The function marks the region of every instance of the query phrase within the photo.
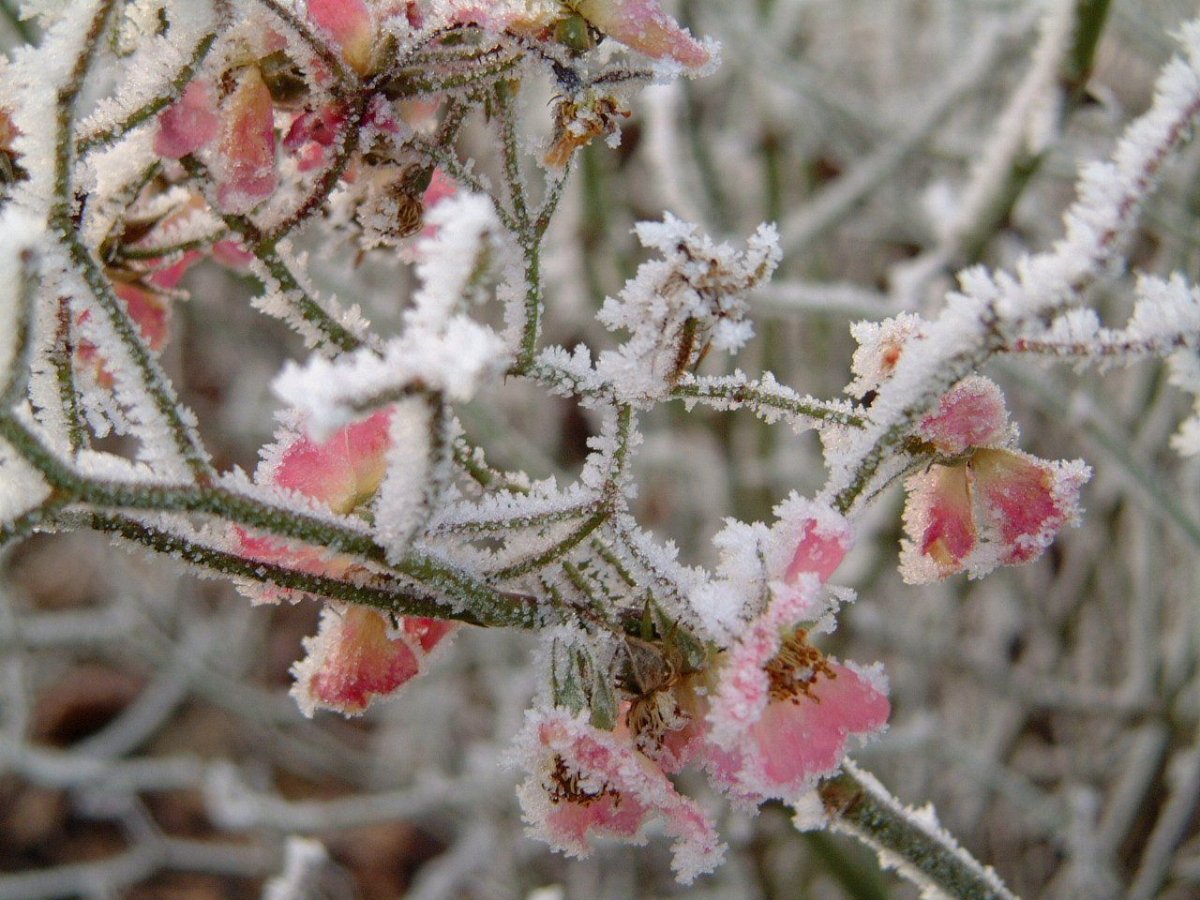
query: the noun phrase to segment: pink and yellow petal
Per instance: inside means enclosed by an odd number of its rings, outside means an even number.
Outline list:
[[[973,515],[970,475],[966,466],[935,466],[911,476],[906,483],[907,495],[904,518],[907,535],[901,550],[901,573],[906,583],[919,584],[939,580],[964,570],[977,544],[977,531]]]
[[[370,70],[375,28],[370,9],[363,0],[309,0],[307,10],[308,19],[328,36],[337,47],[346,63],[360,75],[367,75]]]
[[[886,725],[891,708],[885,693],[874,681],[845,665],[832,663],[833,678],[821,674],[805,694],[800,694],[790,700],[777,700],[771,703],[750,731],[744,766],[737,778],[742,794],[765,799],[792,799],[820,778],[836,770],[841,763],[850,737],[862,738],[875,734]]]
[[[658,0],[579,0],[574,5],[579,14],[603,33],[628,46],[655,59],[669,58],[688,68],[701,68],[710,62],[711,56],[708,50],[693,38],[689,32],[663,11]]]
[[[274,483],[320,501],[339,513],[348,513],[378,490],[386,470],[386,451],[389,443],[388,430],[390,411],[383,409],[367,418],[341,428],[324,441],[318,442],[301,436],[283,451],[272,474]]]
[[[274,192],[277,182],[274,113],[270,92],[257,67],[252,66],[241,69],[233,90],[221,107],[220,165],[216,175],[219,203],[223,211],[236,214],[245,214]]]

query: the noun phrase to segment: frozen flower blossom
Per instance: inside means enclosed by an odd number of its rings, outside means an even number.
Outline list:
[[[934,581],[966,570],[976,578],[998,566],[1025,563],[1037,557],[1061,528],[1077,519],[1079,490],[1091,472],[1081,461],[1049,462],[1009,447],[1014,437],[999,388],[986,378],[971,376],[942,396],[936,408],[920,422],[916,433],[942,460],[909,477],[906,483],[907,497],[904,518],[907,535],[901,550],[901,573],[910,584]]]
[[[593,839],[608,837],[635,844],[646,843],[645,829],[650,822],[657,819],[674,839],[673,868],[680,882],[689,883],[698,875],[712,870],[722,859],[724,849],[709,818],[696,802],[679,794],[662,770],[634,747],[628,738],[590,726],[585,713],[576,716],[561,708],[530,711],[515,748],[516,759],[530,770],[530,776],[517,791],[531,834],[570,856],[585,857],[591,852]]]
[[[838,767],[850,736],[866,738],[884,728],[890,711],[883,674],[834,661],[808,642],[808,631],[798,623],[817,620],[825,613],[820,588],[841,561],[850,544],[849,526],[830,510],[799,523],[795,549],[780,586],[776,587],[763,612],[753,619],[705,677],[709,684],[684,700],[695,722],[703,722],[705,746],[700,753],[715,782],[739,799],[757,802],[770,798],[791,799]]]

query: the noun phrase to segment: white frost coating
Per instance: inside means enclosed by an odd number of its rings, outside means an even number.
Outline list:
[[[454,402],[468,401],[488,378],[504,370],[508,362],[503,340],[490,328],[457,311],[486,272],[496,243],[491,236],[498,231],[494,210],[486,198],[468,194],[445,200],[430,213],[430,223],[438,226],[437,236],[421,241],[423,260],[417,268],[422,284],[404,317],[405,333],[385,344],[381,353],[365,348],[331,362],[313,355],[303,367],[289,361],[272,386],[279,398],[307,415],[309,432],[319,441],[361,413],[362,408],[410,391],[438,391]]]
[[[389,444],[386,456],[386,472],[374,505],[377,538],[386,550],[390,562],[397,563],[406,555],[413,537],[428,517],[439,479],[434,477],[433,469],[438,461],[433,459],[433,431],[439,423],[433,422],[433,411],[423,397],[416,397],[394,404],[389,421]]]
[[[793,811],[792,825],[800,832],[807,832],[825,830],[830,824],[830,819],[818,792],[814,789],[806,791],[790,803]]]
[[[0,524],[11,522],[15,518],[39,505],[49,496],[50,489],[37,470],[10,448],[7,444],[0,442]]]
[[[607,298],[597,319],[612,331],[627,330],[631,337],[616,351],[601,353],[596,372],[614,388],[620,399],[643,403],[660,397],[697,363],[708,346],[734,353],[754,334],[751,323],[746,318],[745,294],[770,277],[781,256],[776,228],[763,224],[748,241],[746,251],[738,253],[728,244],[715,244],[693,226],[667,214],[663,222],[641,222],[635,229],[642,246],[659,251],[662,257],[642,264],[634,278],[627,282],[617,298]]]
[[[85,37],[98,3],[92,2],[39,4],[28,11],[30,15],[45,15],[43,22],[53,21],[38,47],[23,45],[11,51],[11,64],[4,73],[4,84],[0,86],[0,102],[10,107],[13,121],[19,131],[11,146],[29,177],[12,187],[12,200],[43,215],[49,209],[54,193],[54,167],[57,132],[57,117],[52,113],[57,107],[57,92],[69,79],[70,72],[83,47]]]
[[[481,194],[460,193],[437,204],[427,215],[426,223],[436,229],[434,235],[419,240],[417,250],[421,258],[416,270],[421,286],[413,298],[413,307],[405,313],[406,326],[411,330],[431,334],[441,333],[447,326],[453,313],[465,301],[473,299],[469,294],[491,265],[490,257],[497,248],[495,237],[501,230],[491,201]]]
[[[282,872],[268,881],[263,890],[263,900],[301,900],[322,894],[320,883],[323,870],[330,860],[327,850],[321,842],[314,838],[293,836],[288,837],[285,848],[284,868]]]
[[[440,392],[453,402],[469,401],[489,376],[501,372],[507,364],[502,340],[489,328],[461,315],[453,317],[441,335],[408,333],[385,344],[382,355],[366,348],[332,361],[314,355],[302,366],[289,361],[271,386],[278,397],[307,416],[307,426],[313,438],[319,441],[361,414],[362,406],[375,405],[393,395],[420,389]]]

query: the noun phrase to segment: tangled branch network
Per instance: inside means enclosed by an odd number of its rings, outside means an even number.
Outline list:
[[[295,718],[327,710],[355,717],[453,656],[452,639],[465,630],[520,629],[537,637],[531,702],[508,756],[528,833],[570,856],[588,856],[600,838],[639,844],[665,832],[680,883],[714,872],[726,854],[713,791],[744,813],[775,800],[794,808],[797,827],[850,833],[932,896],[1011,897],[996,872],[968,855],[928,811],[912,812],[845,756],[885,730],[891,711],[884,667],[835,657],[830,636],[856,597],[836,576],[869,515],[886,515],[885,488],[904,484],[900,574],[916,586],[1033,562],[1081,515],[1080,494],[1093,472],[1083,460],[1046,460],[1023,450],[1002,389],[980,370],[998,357],[1035,354],[1103,367],[1149,356],[1171,358],[1174,383],[1200,397],[1200,294],[1183,276],[1139,278],[1128,323],[1105,327],[1091,298],[1121,273],[1139,211],[1200,116],[1200,23],[1184,26],[1147,112],[1126,130],[1110,159],[1084,167],[1060,237],[1048,251],[1018,255],[1007,269],[969,268],[927,317],[906,309],[853,326],[852,381],[833,399],[806,396],[770,372],[705,374],[754,338],[749,296],[764,289],[805,223],[761,226],[741,244],[720,243],[672,214],[636,225],[642,260],[595,314],[608,344],[559,346],[547,339],[561,305],[547,285],[545,249],[572,171],[600,139],[615,147],[645,88],[709,76],[718,68],[718,43],[694,35],[653,0],[81,0],[23,4],[42,37],[0,59],[0,537],[12,545],[38,532],[92,531],[233,584],[255,604],[317,604],[321,620],[291,670]],[[645,420],[703,410],[748,410],[766,423],[819,434],[828,481],[810,496],[775,497],[768,522],[728,519],[713,538],[710,568],[683,564],[674,545],[653,535],[636,503]],[[252,475],[215,458],[205,439],[230,423],[199,418],[174,384],[177,308],[201,283],[254,285],[250,305],[298,335],[306,355],[277,370],[278,427]],[[910,287],[971,253],[973,234],[1035,142],[1027,127],[1063,49],[1085,45],[1106,3],[1049,3],[1031,73],[935,251],[910,268]],[[508,469],[504,434],[471,426],[464,411],[502,393],[572,406],[596,426],[572,475]],[[276,896],[303,896],[305,873],[324,859],[319,844],[291,844]],[[1173,440],[1181,454],[1200,453],[1200,417],[1192,415]],[[386,278],[330,281],[332,258],[348,272],[384,267]],[[160,843],[156,866],[187,856]],[[236,820],[236,797],[212,802]]]

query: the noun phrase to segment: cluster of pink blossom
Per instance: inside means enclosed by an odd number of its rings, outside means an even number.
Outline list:
[[[724,849],[710,812],[671,779],[692,766],[719,792],[743,808],[774,800],[794,803],[840,769],[849,748],[882,732],[891,712],[883,669],[835,659],[818,646],[850,592],[828,585],[853,543],[854,502],[788,500],[773,527],[732,522],[715,543],[729,559],[720,576],[683,574],[660,597],[631,575],[683,570],[634,523],[627,460],[638,443],[636,417],[660,400],[679,399],[730,409],[771,392],[777,407],[805,417],[834,445],[842,428],[869,428],[901,361],[929,339],[916,315],[860,326],[849,401],[808,402],[767,376],[753,386],[741,375],[704,380],[696,373],[710,346],[734,352],[752,335],[743,296],[771,276],[780,258],[777,229],[764,225],[740,254],[673,218],[638,228],[643,243],[662,253],[601,308],[599,322],[632,335],[619,351],[539,349],[540,243],[575,152],[619,126],[627,85],[709,67],[715,52],[649,0],[308,0],[290,24],[281,14],[236,23],[150,115],[155,165],[124,216],[94,251],[101,273],[150,361],[168,339],[171,304],[189,267],[205,257],[259,275],[270,295],[304,294],[303,279],[275,255],[285,236],[319,208],[365,252],[382,247],[416,252],[418,289],[399,340],[363,337],[315,300],[295,319],[340,328],[346,340],[283,377],[292,409],[250,484],[240,475],[224,482],[245,490],[215,549],[248,566],[230,570],[257,602],[304,599],[303,589],[272,584],[266,570],[333,580],[347,591],[324,598],[318,631],[293,669],[295,698],[306,716],[321,708],[355,716],[412,681],[464,622],[511,625],[516,617],[482,619],[445,586],[459,578],[495,601],[534,609],[521,624],[563,634],[590,686],[560,691],[551,659],[545,695],[527,715],[514,757],[527,774],[518,794],[530,831],[569,855],[586,855],[599,837],[639,843],[657,821],[674,840],[674,871],[687,882],[719,863]],[[1020,451],[999,386],[975,373],[890,404],[903,434],[880,451],[907,480],[901,572],[912,583],[1030,562],[1078,515],[1079,492],[1090,472],[1082,462],[1046,461]],[[500,371],[576,399],[608,415],[577,484],[569,491],[493,476],[481,449],[468,446],[451,408]],[[520,83],[510,72],[534,56],[557,78],[553,130],[542,149],[543,207],[531,213],[508,104]],[[500,126],[507,205],[450,147],[471,104]],[[404,592],[375,592],[376,606],[344,599],[379,583],[427,588],[439,618],[399,614]],[[82,327],[73,362],[101,388],[119,393],[105,353]],[[591,539],[611,568],[597,601],[569,557]],[[492,288],[505,302],[505,336],[459,312]],[[654,66],[603,70],[608,50],[570,69],[606,38]],[[434,554],[453,542],[426,583],[404,566],[409,552]],[[12,171],[17,127],[0,108],[0,160]],[[221,479],[198,450],[191,455],[197,490]],[[504,281],[483,287],[490,265],[507,252]],[[417,34],[410,48],[411,69],[395,64],[400,37]],[[103,305],[84,305],[65,326],[86,326]],[[190,420],[180,414],[176,444],[191,452]],[[196,501],[163,514],[213,513]],[[290,512],[300,525],[273,529]],[[410,249],[409,237],[439,235]],[[585,599],[562,601],[560,587]]]

